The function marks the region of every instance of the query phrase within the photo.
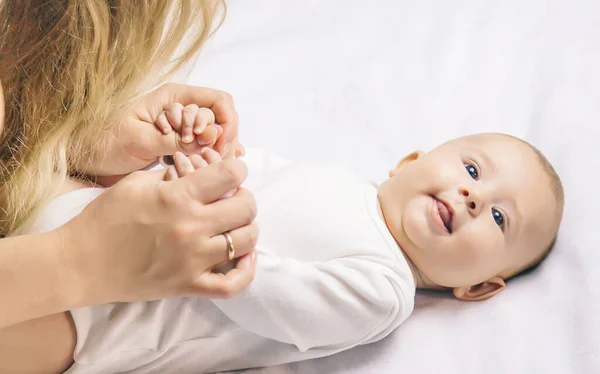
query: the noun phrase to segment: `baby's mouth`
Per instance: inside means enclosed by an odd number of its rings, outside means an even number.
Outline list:
[[[436,201],[439,215],[447,231],[451,234],[452,232],[452,223],[453,215],[452,208],[448,206],[445,202],[434,197]]]

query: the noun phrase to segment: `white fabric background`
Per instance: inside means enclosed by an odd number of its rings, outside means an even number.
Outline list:
[[[233,94],[240,117],[241,139],[246,146],[267,148],[291,159],[345,160],[366,178],[381,180],[402,155],[416,149],[426,150],[452,137],[473,132],[501,131],[522,137],[539,147],[554,164],[564,181],[568,201],[556,251],[536,273],[511,283],[506,291],[488,302],[463,303],[437,295],[418,295],[416,313],[386,340],[323,359],[251,371],[264,374],[289,373],[600,373],[600,251],[598,205],[600,157],[597,152],[600,132],[600,2],[595,0],[411,1],[309,0],[232,0],[226,22],[206,48],[188,78],[189,83],[224,89]]]

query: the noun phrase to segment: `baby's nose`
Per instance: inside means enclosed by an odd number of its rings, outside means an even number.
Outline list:
[[[482,195],[478,189],[474,188],[467,188],[463,187],[459,189],[459,193],[465,198],[465,203],[468,209],[471,214],[478,214],[482,207],[483,206]]]

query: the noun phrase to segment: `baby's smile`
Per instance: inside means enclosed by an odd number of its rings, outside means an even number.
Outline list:
[[[454,215],[454,210],[451,205],[442,199],[432,196],[434,203],[433,211],[434,215],[434,220],[436,221],[437,225],[444,229],[444,233],[451,234],[453,230],[453,226],[452,226]]]

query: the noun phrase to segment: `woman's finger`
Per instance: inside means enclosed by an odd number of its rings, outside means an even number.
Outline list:
[[[208,164],[200,155],[196,154],[193,154],[189,156],[189,159],[194,169],[199,169],[208,166]]]
[[[214,150],[210,148],[204,148],[201,152],[201,156],[206,160],[208,164],[211,164],[219,162],[223,160],[219,153]]]
[[[209,204],[218,200],[227,192],[240,186],[247,177],[247,167],[243,161],[235,159],[223,161],[196,171],[187,177],[172,182],[165,194],[175,193],[185,197],[186,199],[195,200],[205,204]],[[254,203],[254,199],[250,193],[246,192],[241,195],[245,201]]]
[[[214,263],[220,263],[231,260],[229,257],[229,247],[227,239],[223,233],[227,233],[231,238],[233,245],[233,258],[237,258],[251,252],[256,246],[258,238],[258,226],[254,221],[249,224],[236,229],[219,234],[210,238],[206,244],[206,248],[210,250],[202,252],[205,256],[209,252]]]
[[[211,108],[215,115],[216,121],[218,123],[223,127],[223,132],[215,145],[215,149],[225,158],[232,156],[235,150],[233,144],[237,141],[239,118],[234,106],[234,104],[232,96],[225,92],[223,92],[223,98],[215,103]]]
[[[211,298],[229,298],[235,295],[247,287],[254,279],[255,273],[256,254],[253,250],[251,253],[240,258],[237,262],[235,268],[229,271],[225,274],[221,273],[216,273],[209,270],[204,272],[197,278],[195,287],[203,296],[205,295]]]
[[[174,166],[172,166],[172,165],[168,167],[165,174],[165,179],[166,181],[170,181],[177,180],[179,177],[177,172]]]
[[[184,177],[193,173],[195,169],[190,160],[187,156],[180,152],[176,152],[173,157],[174,161],[174,166],[176,170],[178,175],[180,178]]]
[[[210,148],[204,148],[201,152],[202,157],[206,160],[208,164],[212,164],[217,163],[223,161],[223,160],[220,154],[214,150]],[[238,188],[235,188],[225,193],[222,197],[223,199],[228,198],[232,196],[236,193],[237,189]]]
[[[230,231],[250,224],[255,219],[257,210],[255,201],[250,192],[244,189],[238,189],[232,197],[225,199],[221,199],[203,207],[203,215],[210,218],[205,226],[206,231],[209,236],[216,236],[224,232]]]

